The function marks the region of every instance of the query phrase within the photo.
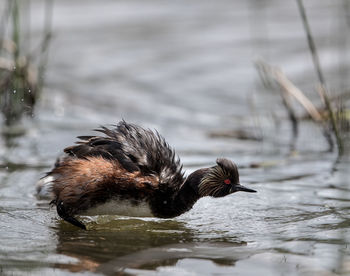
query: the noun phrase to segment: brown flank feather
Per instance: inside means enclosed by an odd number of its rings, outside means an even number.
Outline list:
[[[142,176],[139,171],[129,172],[122,167],[117,161],[107,160],[101,157],[88,157],[84,159],[80,159],[72,157],[69,157],[60,163],[59,167],[54,168],[51,174],[55,176],[53,191],[57,199],[64,202],[65,206],[69,206],[66,213],[71,214],[80,213],[93,206],[106,201],[116,195],[125,195],[130,194],[134,199],[139,200],[144,199],[146,195],[149,196],[157,189],[158,182],[158,178],[154,176]]]

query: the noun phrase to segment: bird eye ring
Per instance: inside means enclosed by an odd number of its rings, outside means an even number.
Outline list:
[[[230,179],[226,179],[225,178],[224,183],[228,185],[232,183],[231,182]]]

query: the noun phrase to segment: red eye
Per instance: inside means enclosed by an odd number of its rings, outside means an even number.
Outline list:
[[[230,179],[225,179],[224,182],[226,184],[231,184],[231,183]]]

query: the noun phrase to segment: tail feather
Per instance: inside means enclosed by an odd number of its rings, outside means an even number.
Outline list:
[[[42,178],[37,182],[36,187],[37,197],[43,199],[50,199],[50,200],[54,199],[53,187],[54,177],[50,175],[49,175]]]

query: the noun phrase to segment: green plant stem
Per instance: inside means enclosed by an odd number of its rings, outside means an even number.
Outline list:
[[[20,34],[19,13],[18,4],[17,0],[14,0],[13,5],[12,14],[13,12],[12,20],[13,18],[13,41],[15,44],[14,56],[14,60],[17,65],[20,51]]]
[[[0,55],[3,50],[3,45],[8,23],[9,20],[8,19],[11,13],[11,0],[8,0],[3,12],[2,16],[1,14],[0,27]]]
[[[39,95],[41,91],[43,86],[45,66],[47,65],[48,57],[48,50],[51,38],[52,25],[53,11],[53,0],[47,0],[45,3],[45,9],[44,28],[44,32],[43,36],[44,36],[41,46],[41,53],[38,65],[38,93]]]

